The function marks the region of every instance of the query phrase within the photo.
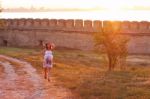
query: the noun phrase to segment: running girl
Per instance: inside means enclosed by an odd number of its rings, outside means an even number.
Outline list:
[[[50,80],[50,73],[51,69],[53,66],[53,58],[52,49],[54,48],[54,44],[48,43],[45,44],[44,55],[44,60],[43,64],[44,72],[44,77],[46,80],[47,78],[49,82]]]

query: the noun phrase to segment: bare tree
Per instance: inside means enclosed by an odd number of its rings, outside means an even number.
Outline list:
[[[101,31],[101,33],[95,33],[95,36],[94,34],[96,48],[100,51],[104,53],[106,53],[108,60],[109,64],[109,68],[110,72],[111,70],[115,70],[114,69],[118,62],[119,63],[123,63],[121,62],[125,61],[126,58],[128,54],[127,47],[127,42],[129,41],[128,37],[125,37],[127,36],[121,34],[118,32],[118,28],[115,27],[115,25],[111,25],[108,27],[103,27]]]

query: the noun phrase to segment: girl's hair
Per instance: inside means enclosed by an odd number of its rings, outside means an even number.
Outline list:
[[[45,48],[48,49],[48,43],[45,43]]]
[[[51,43],[47,43],[45,44],[45,47],[47,51],[48,49],[52,49],[52,46]],[[48,46],[48,45],[50,45]],[[50,46],[50,47],[49,46]]]

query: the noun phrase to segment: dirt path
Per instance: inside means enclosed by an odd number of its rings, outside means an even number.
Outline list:
[[[135,56],[130,56],[127,58],[127,62],[134,63],[139,63],[150,64],[150,56],[137,56],[139,57]]]
[[[54,83],[53,79],[52,78],[52,82],[48,82],[41,77],[36,71],[36,69],[31,66],[32,65],[28,63],[17,59],[1,55],[0,56],[0,70],[3,72],[0,72],[0,99],[73,99],[72,95],[70,91],[62,87],[55,86]]]

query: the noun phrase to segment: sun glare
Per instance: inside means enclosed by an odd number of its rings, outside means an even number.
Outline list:
[[[27,13],[17,14],[19,13],[14,14],[8,13],[1,13],[1,17],[15,17],[20,18],[24,17],[35,18],[35,17],[42,18],[65,18],[63,19],[71,18],[80,19],[78,18],[85,19],[92,19],[111,20],[150,20],[149,18],[150,16],[150,0],[35,0],[1,0],[2,2],[2,8],[14,9],[17,8],[17,10],[20,9],[27,9],[31,10],[30,12],[34,11],[34,9],[38,9],[39,12],[44,9],[49,9],[49,13],[45,14],[40,13],[36,13],[39,15],[32,15],[31,13],[26,15],[25,14]],[[63,10],[63,14],[60,15],[60,11],[62,13]]]

